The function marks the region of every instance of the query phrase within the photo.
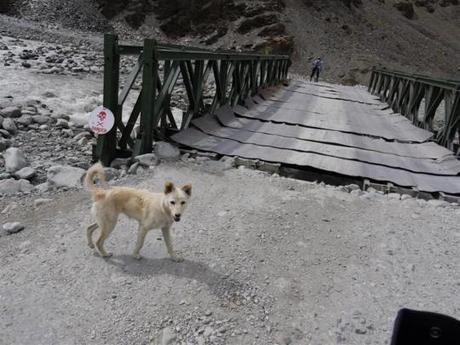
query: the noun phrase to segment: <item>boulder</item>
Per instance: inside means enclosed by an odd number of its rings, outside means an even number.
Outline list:
[[[130,174],[135,175],[137,172],[137,170],[140,164],[141,163],[137,162],[130,166],[130,168],[128,170],[128,174]]]
[[[137,156],[133,159],[137,162],[142,166],[146,167],[155,166],[159,164],[159,160],[157,156],[153,153],[147,153],[149,154],[145,154]]]
[[[50,185],[61,187],[82,187],[82,179],[85,173],[85,170],[78,168],[67,166],[56,165],[49,168],[47,172],[47,180]]]
[[[415,12],[413,4],[410,2],[405,1],[403,2],[398,2],[394,4],[394,7],[402,13],[406,18],[410,19],[414,19],[415,17]]]
[[[67,120],[61,118],[59,119],[58,119],[56,123],[56,127],[68,129],[69,128],[69,124]]]
[[[33,189],[33,185],[31,185],[29,181],[25,180],[17,180],[10,178],[11,179],[0,180],[0,194],[3,195],[12,195],[21,192],[29,192]]]
[[[169,327],[167,327],[161,330],[160,339],[161,339],[160,342],[161,345],[172,345],[176,343],[176,339],[177,337],[173,328]]]
[[[18,130],[14,122],[11,118],[5,118],[2,124],[3,129],[4,129],[10,133],[14,135],[15,134],[16,134]]]
[[[32,179],[36,174],[36,170],[30,167],[25,167],[21,169],[12,174],[14,175],[13,176],[19,179],[23,179],[28,180]]]
[[[13,106],[9,106],[5,108],[4,107],[1,111],[0,109],[0,115],[7,118],[17,118],[21,116],[21,110],[19,107]]]
[[[39,193],[43,193],[47,192],[52,189],[52,187],[49,182],[45,182],[35,186],[35,190],[39,192]]]
[[[155,148],[154,150],[155,154],[159,159],[168,160],[179,160],[180,158],[180,150],[176,147],[166,142],[158,142],[155,144]]]
[[[111,162],[110,167],[117,169],[119,169],[125,166],[127,166],[130,159],[128,158],[116,158]]]
[[[105,167],[104,170],[106,177],[106,181],[110,181],[119,178],[119,170],[116,169],[111,167]]]
[[[9,140],[5,139],[0,136],[0,152],[6,151],[5,150],[9,147],[10,147],[11,144]]]
[[[5,168],[7,172],[15,172],[29,165],[28,164],[28,163],[23,152],[19,149],[14,147],[11,147],[6,150],[3,154],[3,156],[5,160]]]
[[[8,234],[12,234],[17,233],[21,231],[25,228],[21,223],[17,222],[13,222],[11,223],[7,223],[3,224],[3,230],[5,230]]]
[[[32,116],[28,115],[23,115],[17,119],[16,122],[25,126],[32,124]]]
[[[48,116],[40,115],[33,115],[32,118],[33,122],[41,125],[45,124],[49,122],[49,118]]]
[[[0,128],[0,136],[4,138],[11,138],[11,134],[6,130],[2,128]]]

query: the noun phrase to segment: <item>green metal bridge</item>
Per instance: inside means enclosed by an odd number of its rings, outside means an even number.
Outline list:
[[[170,140],[183,147],[223,155],[234,156],[258,162],[268,162],[287,167],[293,167],[317,174],[329,174],[432,193],[460,194],[460,163],[458,159],[460,127],[460,82],[379,69],[372,70],[368,89],[288,79],[290,56],[246,53],[231,51],[209,51],[203,49],[160,44],[148,39],[140,46],[130,46],[119,44],[115,35],[105,35],[104,105],[114,113],[116,126],[107,134],[99,136],[94,156],[108,166],[115,157],[131,157],[152,151],[155,140]],[[185,88],[187,106],[178,127],[171,108],[171,98],[180,87]],[[137,62],[120,92],[120,58],[124,55],[137,55]],[[137,99],[127,116],[123,116],[123,107],[128,96],[132,91]],[[211,95],[206,94],[206,85],[211,81],[216,85]],[[132,90],[137,78],[142,80],[141,92]],[[133,135],[136,124],[140,124],[140,131]]]
[[[151,152],[154,139],[164,136],[168,130],[179,130],[171,113],[170,99],[180,75],[185,86],[188,102],[188,108],[182,121],[182,129],[187,128],[191,120],[206,113],[212,113],[221,106],[241,104],[245,99],[256,94],[262,88],[276,85],[287,79],[290,61],[288,56],[241,53],[233,51],[210,51],[198,48],[183,47],[175,45],[157,44],[153,39],[146,39],[143,46],[131,46],[119,44],[116,35],[106,34],[104,41],[104,106],[112,111],[115,117],[115,126],[109,133],[99,136],[95,156],[107,165],[117,156],[135,155]],[[142,89],[126,123],[122,122],[123,106],[133,86],[142,70]],[[120,58],[124,55],[136,55],[138,59],[123,90],[119,91],[120,75]],[[203,87],[212,74],[216,85],[216,91],[212,101],[209,105],[203,101]],[[132,139],[131,134],[140,115],[141,132],[138,138]],[[160,64],[164,71],[160,71]]]

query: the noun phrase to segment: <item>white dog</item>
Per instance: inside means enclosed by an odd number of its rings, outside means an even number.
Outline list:
[[[172,245],[170,230],[174,221],[179,222],[191,196],[192,186],[188,184],[179,188],[170,182],[166,182],[164,193],[153,193],[145,190],[123,187],[109,187],[106,182],[104,168],[98,163],[88,169],[85,179],[85,185],[92,195],[93,199],[92,213],[97,221],[87,227],[87,238],[89,247],[94,248],[92,237],[93,232],[99,227],[100,235],[95,245],[102,257],[109,257],[113,254],[104,250],[104,242],[113,230],[117,222],[119,214],[122,213],[137,220],[139,225],[136,245],[133,254],[134,258],[141,259],[140,251],[143,246],[145,237],[149,230],[161,228],[168,253],[175,262],[183,261],[181,257],[177,256]],[[100,180],[101,187],[97,186],[94,181],[95,176]]]

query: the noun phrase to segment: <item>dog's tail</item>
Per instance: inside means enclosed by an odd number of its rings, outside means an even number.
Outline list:
[[[108,189],[108,185],[106,181],[106,178],[104,169],[101,163],[99,162],[90,167],[87,172],[84,180],[84,184],[86,188],[90,191],[95,191],[98,189]],[[100,185],[96,185],[94,181],[94,177],[98,177]]]

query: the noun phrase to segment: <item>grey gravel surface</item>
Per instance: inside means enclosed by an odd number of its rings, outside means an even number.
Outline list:
[[[85,245],[85,226],[90,223],[90,198],[84,190],[53,194],[51,202],[34,204],[34,198],[12,198],[0,200],[0,223],[20,221],[25,228],[22,232],[0,237],[0,344],[330,344],[388,344],[396,311],[402,307],[437,311],[460,318],[460,275],[457,262],[460,255],[459,207],[439,201],[398,200],[398,195],[385,196],[375,192],[363,193],[357,189],[348,194],[339,188],[293,180],[246,169],[231,169],[218,162],[202,160],[198,162],[165,163],[147,170],[140,168],[137,176],[130,175],[115,183],[155,190],[161,189],[165,179],[180,183],[193,183],[193,199],[182,222],[175,224],[175,247],[186,258],[182,264],[168,260],[160,232],[149,233],[140,262],[131,258],[137,225],[123,217],[105,246],[114,253],[113,259],[103,260]]]

